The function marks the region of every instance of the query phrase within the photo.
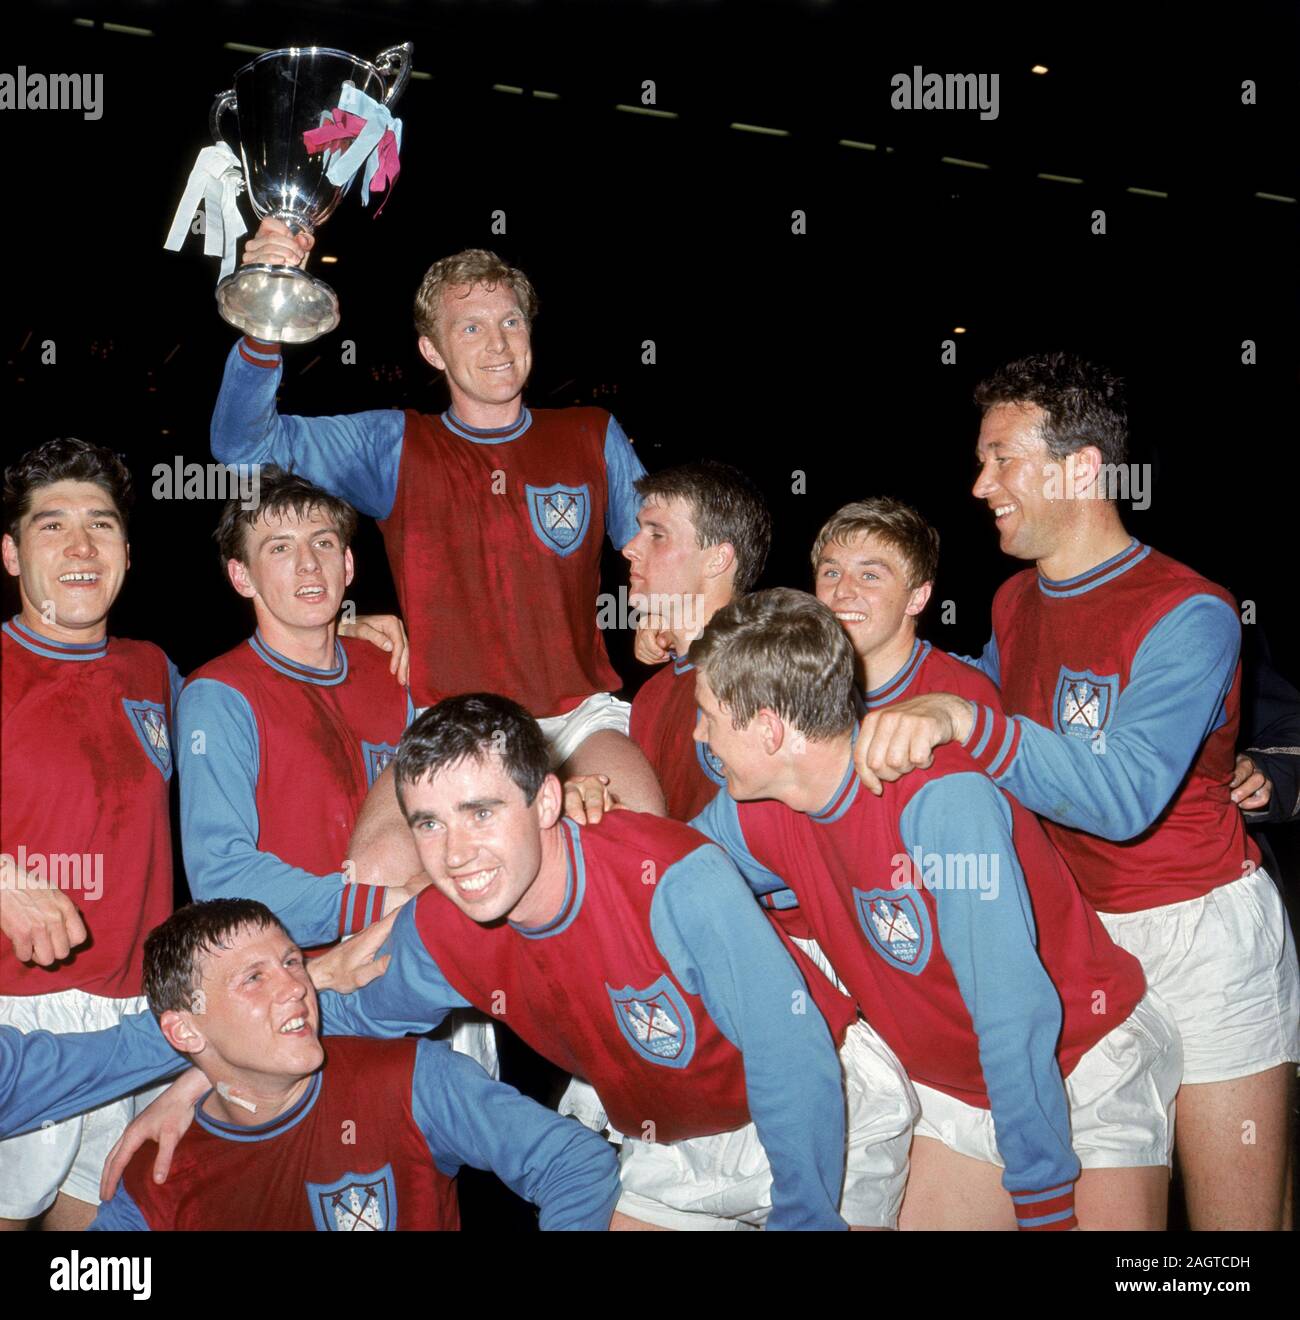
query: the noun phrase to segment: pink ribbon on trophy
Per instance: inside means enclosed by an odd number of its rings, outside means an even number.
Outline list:
[[[330,113],[331,119],[315,129],[305,131],[303,135],[304,144],[311,155],[321,151],[340,152],[365,129],[368,120],[359,115],[336,107]],[[398,143],[394,131],[390,128],[385,130],[371,156],[372,168],[367,170],[369,192],[374,193],[389,190],[376,212],[377,217],[391,194],[391,187],[400,173]]]

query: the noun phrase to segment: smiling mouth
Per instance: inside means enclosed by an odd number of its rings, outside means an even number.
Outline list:
[[[1017,509],[1016,505],[1013,503],[994,507],[993,511],[995,516],[995,520],[999,521]]]
[[[308,1019],[304,1016],[298,1016],[285,1023],[280,1029],[280,1034],[297,1034],[305,1031],[308,1026]]]
[[[500,873],[501,868],[500,866],[487,870],[482,870],[463,877],[451,877],[461,893],[478,893],[484,891]]]
[[[87,583],[92,584],[98,582],[100,574],[91,572],[70,572],[59,576],[58,581],[63,584]]]
[[[865,623],[867,620],[867,614],[853,611],[835,612],[836,619],[846,623]]]
[[[317,600],[325,594],[325,588],[320,586],[305,586],[298,589],[295,593],[295,597],[307,600]]]
[[[488,372],[500,372],[508,370],[514,366],[513,361],[505,363],[481,367],[481,369]]]

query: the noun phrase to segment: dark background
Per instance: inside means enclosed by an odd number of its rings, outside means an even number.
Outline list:
[[[152,500],[153,464],[210,460],[206,428],[233,332],[215,313],[216,265],[193,236],[179,255],[161,248],[216,94],[251,55],[224,46],[334,45],[366,57],[409,38],[419,71],[396,110],[406,125],[400,181],[379,220],[351,194],[317,237],[344,319],[334,335],[287,352],[281,411],[322,414],[389,406],[441,410],[446,391],[416,354],[410,298],[432,259],[467,246],[489,246],[530,273],[542,300],[528,400],[537,407],[596,401],[617,414],[649,468],[709,455],[744,466],[773,503],[777,540],[761,585],[808,585],[807,547],[823,518],[845,500],[889,492],[917,505],[942,531],[943,558],[934,598],[957,605],[951,626],[931,607],[924,630],[939,645],[969,652],[984,644],[994,588],[1020,565],[1000,555],[987,510],[969,496],[977,422],[970,391],[984,372],[1023,352],[1063,346],[1104,359],[1130,378],[1134,460],[1155,465],[1150,509],[1125,514],[1131,531],[1252,601],[1281,671],[1300,680],[1300,640],[1292,624],[1291,546],[1297,403],[1297,7],[1249,2],[1204,11],[1153,4],[910,6],[900,12],[860,3],[659,2],[209,3],[75,2],[34,5],[10,19],[2,71],[103,73],[103,118],[89,123],[76,111],[0,112],[8,154],[1,380],[5,462],[50,436],[75,434],[122,451],[137,479],[130,578],[114,613],[113,632],[158,641],[186,672],[246,635],[251,619],[222,579],[210,538],[217,504]],[[917,65],[927,72],[1000,73],[999,114],[891,109],[891,76]],[[359,609],[396,608],[380,540],[368,522],[357,541]],[[648,78],[670,119],[632,115]],[[610,646],[631,688],[640,680],[623,635]],[[1296,845],[1277,831],[1285,868],[1296,874]],[[785,137],[738,131],[736,122],[784,130]],[[941,366],[941,341],[952,338],[958,363]],[[491,234],[492,211],[506,211],[507,234]],[[610,554],[606,590],[626,580]],[[1242,365],[1243,340],[1255,341],[1258,364]],[[1093,210],[1105,210],[1107,233],[1092,234]],[[1241,103],[1246,78],[1255,80],[1257,105]],[[794,210],[806,212],[806,235],[791,233]],[[645,339],[655,341],[656,365],[641,364]],[[343,341],[355,342],[356,365],[341,363]],[[18,597],[6,579],[5,614]]]

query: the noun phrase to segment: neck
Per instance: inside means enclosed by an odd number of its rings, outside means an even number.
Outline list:
[[[790,758],[785,782],[774,792],[767,795],[804,814],[818,812],[830,801],[842,782],[852,759],[852,734],[847,732],[827,740],[807,742],[805,750]]]
[[[1113,504],[1097,500],[1094,505],[1080,510],[1080,516],[1071,523],[1058,543],[1049,554],[1037,560],[1038,571],[1049,579],[1060,581],[1079,576],[1123,551],[1131,539],[1130,533],[1125,529]]]
[[[71,644],[88,644],[104,641],[107,630],[107,617],[82,625],[67,625],[47,622],[42,613],[23,595],[21,602],[20,620],[25,628],[39,636],[55,641]]]
[[[562,833],[565,827],[558,822],[541,833],[542,859],[536,877],[516,906],[508,915],[510,921],[525,927],[542,927],[557,917],[563,904],[568,875],[567,851]]]
[[[684,657],[692,642],[701,635],[714,615],[731,603],[734,597],[729,577],[726,582],[720,583],[715,580],[706,581],[701,592],[696,593],[698,605],[693,601],[690,610],[684,610],[682,627],[670,629],[672,650],[680,657]]]
[[[864,694],[885,685],[903,668],[911,654],[915,641],[915,627],[911,619],[907,619],[899,632],[873,650],[859,657],[859,674]]]
[[[203,1104],[203,1110],[210,1117],[233,1126],[260,1126],[273,1121],[297,1103],[309,1085],[313,1074],[297,1077],[280,1077],[255,1074],[248,1075],[223,1069],[221,1074],[207,1073],[213,1088]]]
[[[521,417],[523,408],[522,394],[502,403],[493,403],[474,399],[453,388],[451,392],[451,409],[457,418],[471,428],[488,430],[506,428],[515,424]]]
[[[333,669],[335,665],[337,628],[334,622],[317,627],[297,628],[286,625],[259,607],[256,611],[259,629],[266,645],[288,659],[306,667],[323,670]]]

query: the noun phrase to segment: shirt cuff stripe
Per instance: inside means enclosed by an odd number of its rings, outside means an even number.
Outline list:
[[[278,356],[272,359],[263,358],[254,356],[246,349],[245,345],[242,341],[238,346],[239,356],[246,362],[260,368],[273,370],[279,367],[281,361]]]
[[[345,883],[341,898],[340,920],[338,933],[340,938],[345,935],[352,933],[352,921],[357,895],[358,885]]]
[[[1007,720],[1007,732],[998,754],[989,761],[986,767],[986,772],[990,777],[997,778],[1009,769],[1017,751],[1021,733],[1019,720]]]
[[[1020,1230],[1037,1231],[1066,1231],[1077,1227],[1077,1221],[1072,1207],[1056,1215],[1039,1219],[1018,1221]]]
[[[1064,1183],[1042,1191],[1032,1192],[1015,1192],[1011,1194],[1015,1206],[1029,1205],[1064,1196],[1071,1191],[1074,1183]]]
[[[977,704],[974,723],[964,746],[971,756],[978,761],[992,735],[993,729],[993,713],[990,708]]]

